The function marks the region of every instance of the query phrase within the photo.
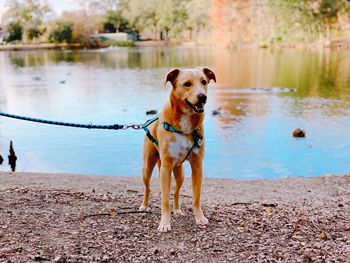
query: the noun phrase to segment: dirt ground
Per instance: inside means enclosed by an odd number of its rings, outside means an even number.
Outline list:
[[[152,182],[151,213],[137,213],[142,197],[142,185],[139,178],[19,173],[0,173],[0,262],[209,262],[350,262],[350,176],[324,176],[312,178],[299,177],[274,180],[261,180],[243,181],[223,179],[205,179],[203,187],[203,210],[209,221],[209,225],[205,227],[196,226],[191,209],[191,192],[190,179],[186,178],[181,200],[185,216],[172,217],[172,231],[168,233],[158,233],[157,228],[160,217],[160,200],[159,179],[155,176]]]

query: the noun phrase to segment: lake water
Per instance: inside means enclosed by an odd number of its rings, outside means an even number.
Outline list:
[[[350,56],[348,51],[313,51],[230,50],[187,47],[158,48],[121,48],[97,50],[66,51],[32,51],[0,52],[0,110],[15,114],[62,121],[101,124],[128,123],[142,123],[150,117],[144,113],[148,110],[161,108],[169,93],[169,86],[163,87],[162,82],[167,71],[173,67],[193,67],[203,65],[209,66],[216,72],[218,83],[209,87],[209,100],[206,110],[205,129],[207,144],[205,162],[205,176],[246,179],[259,178],[276,178],[290,176],[313,176],[330,173],[341,174],[350,173]],[[7,157],[9,141],[13,140],[18,159],[17,171],[76,173],[102,175],[139,176],[142,164],[141,151],[144,133],[140,131],[103,131],[68,128],[24,122],[0,117],[0,153]],[[296,139],[290,135],[296,127],[306,130],[306,139]],[[211,111],[221,107],[221,116],[212,116]],[[0,167],[4,171],[10,170],[7,164]],[[186,164],[187,177],[190,172]]]

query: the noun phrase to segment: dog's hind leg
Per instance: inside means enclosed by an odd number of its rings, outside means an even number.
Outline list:
[[[183,166],[181,165],[182,166],[177,166],[173,169],[175,180],[174,202],[174,215],[184,215],[180,207],[179,197],[180,195],[180,190],[183,184],[184,180],[184,175]]]
[[[161,162],[160,158],[157,162],[158,170],[159,176],[160,178],[160,170],[161,166]]]
[[[143,155],[143,156],[142,179],[144,183],[144,188],[145,186],[143,200],[142,204],[139,209],[141,211],[148,210],[150,209],[149,205],[150,187],[150,182],[152,174],[152,172],[159,158],[158,152],[157,151],[154,146],[152,147],[146,145],[144,146]]]

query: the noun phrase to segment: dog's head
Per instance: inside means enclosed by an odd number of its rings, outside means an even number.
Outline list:
[[[180,102],[182,106],[194,111],[194,112],[199,114],[204,112],[204,107],[206,103],[207,99],[207,87],[210,81],[213,80],[216,82],[216,77],[213,71],[206,67],[201,68],[189,69],[184,69],[176,68],[170,71],[166,76],[165,83],[170,82],[172,86],[172,95]]]

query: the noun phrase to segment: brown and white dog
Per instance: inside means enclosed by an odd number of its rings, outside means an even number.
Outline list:
[[[174,203],[174,215],[184,215],[180,208],[179,197],[179,192],[184,180],[183,161],[187,158],[190,163],[192,174],[193,208],[195,219],[197,224],[207,224],[208,222],[202,211],[200,201],[203,172],[203,159],[205,150],[203,125],[204,115],[204,108],[207,98],[207,89],[208,83],[212,80],[216,81],[215,74],[209,68],[205,68],[185,69],[175,68],[168,73],[164,83],[170,82],[172,86],[170,93],[169,100],[164,106],[159,115],[159,119],[149,127],[150,134],[158,141],[158,145],[154,144],[147,136],[145,136],[143,148],[143,158],[142,177],[145,187],[143,202],[139,210],[149,210],[150,181],[153,170],[157,162],[160,172],[160,176],[162,207],[161,209],[162,215],[158,230],[162,232],[166,232],[171,230],[170,219],[170,196],[171,174],[174,173],[175,180]],[[192,149],[194,142],[193,131],[198,130],[203,138],[201,146]],[[162,125],[163,122],[167,123],[181,133],[175,133],[164,129]]]

